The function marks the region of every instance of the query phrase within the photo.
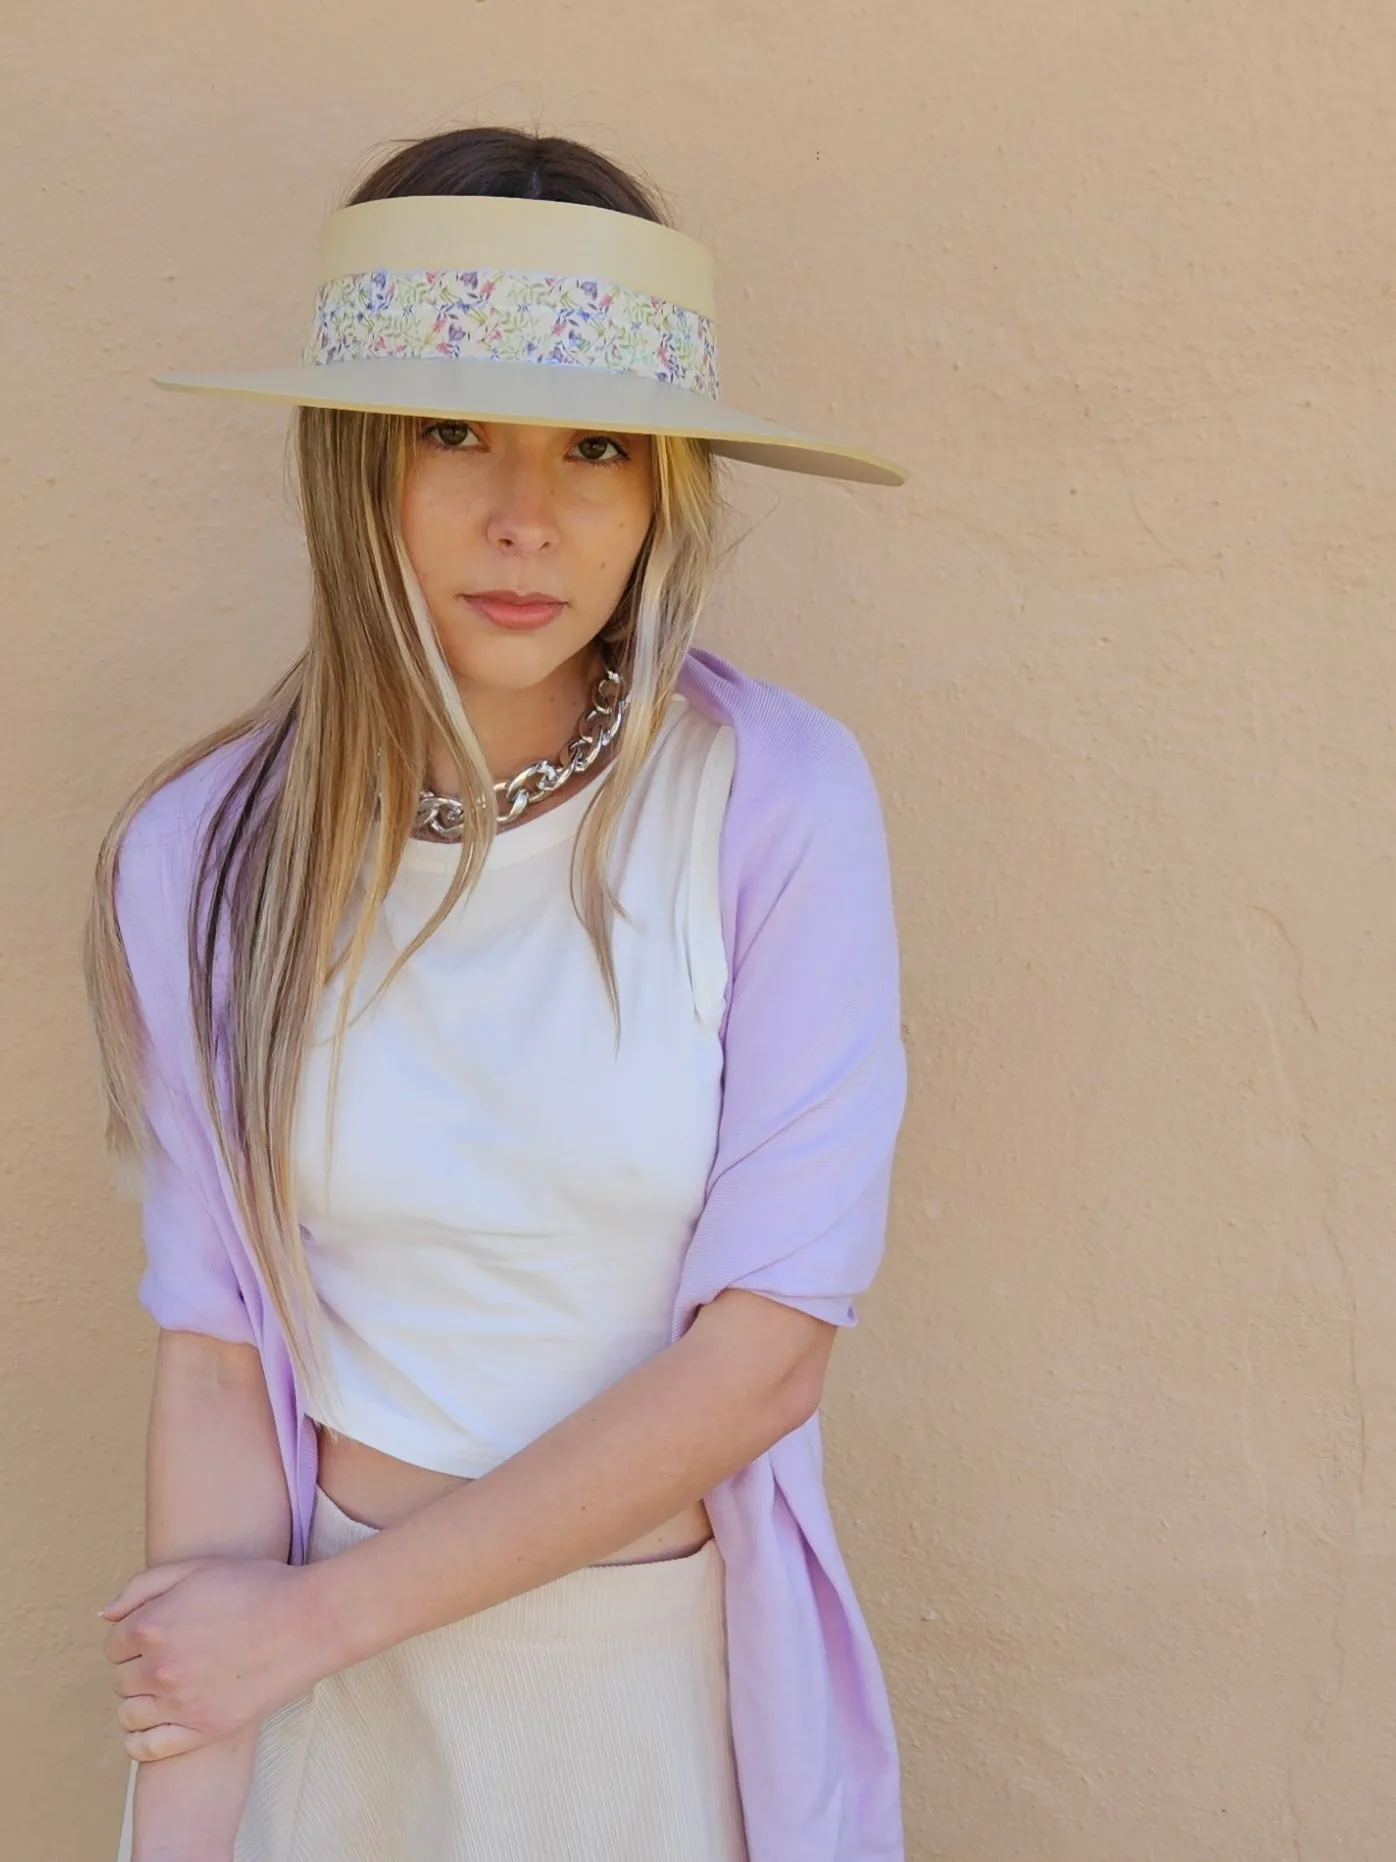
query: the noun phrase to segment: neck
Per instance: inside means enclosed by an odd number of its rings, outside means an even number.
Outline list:
[[[559,760],[589,704],[594,686],[604,666],[601,650],[591,647],[536,685],[514,691],[457,681],[463,703],[495,782],[504,781],[540,759]],[[429,757],[427,785],[440,794],[460,793],[458,773],[439,744]]]

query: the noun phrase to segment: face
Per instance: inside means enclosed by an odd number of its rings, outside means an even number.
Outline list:
[[[415,449],[404,483],[400,515],[404,543],[464,701],[558,683],[583,667],[588,681],[595,661],[589,645],[613,614],[649,529],[652,514],[651,439],[646,435],[445,418],[417,423]],[[507,625],[504,610],[492,615],[477,599],[496,591],[545,596],[561,604],[541,625]]]

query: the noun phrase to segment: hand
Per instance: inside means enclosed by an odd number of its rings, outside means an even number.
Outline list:
[[[176,1756],[210,1744],[262,1718],[303,1693],[335,1667],[314,1631],[317,1616],[308,1607],[308,1569],[265,1558],[214,1556],[153,1566],[137,1574],[100,1614],[115,1620],[103,1643],[107,1659],[117,1665],[113,1687],[121,1699],[116,1713],[128,1755],[142,1762]]]

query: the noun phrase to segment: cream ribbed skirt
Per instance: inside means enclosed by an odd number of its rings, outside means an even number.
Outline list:
[[[712,1539],[690,1556],[632,1564],[591,1566],[398,1645],[328,1678],[263,1721],[235,1862],[747,1862],[729,1722],[723,1561]],[[308,1557],[327,1557],[372,1534],[317,1490]],[[132,1764],[118,1862],[130,1862]]]

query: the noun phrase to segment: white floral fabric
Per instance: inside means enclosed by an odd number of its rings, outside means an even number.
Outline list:
[[[710,318],[670,301],[608,280],[507,270],[377,271],[349,274],[320,285],[313,330],[302,359],[308,366],[371,358],[477,358],[566,364],[641,375],[717,399],[719,392],[715,332]]]

